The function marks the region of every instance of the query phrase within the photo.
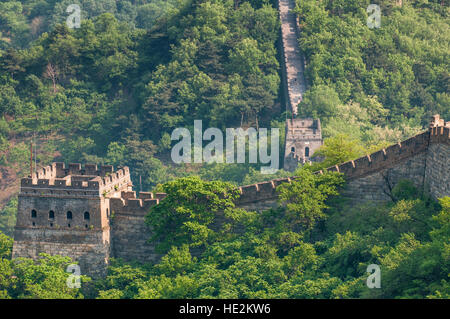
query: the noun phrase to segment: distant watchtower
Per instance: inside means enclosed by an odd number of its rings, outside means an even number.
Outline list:
[[[320,121],[319,119],[305,118],[295,118],[286,120],[286,135],[285,146],[284,169],[288,171],[294,171],[297,167],[299,163],[304,164],[308,162],[313,161],[312,156],[317,149],[323,144]]]
[[[108,263],[111,243],[110,234],[110,198],[120,198],[122,191],[126,192],[131,190],[132,185],[128,166],[113,172],[113,167],[109,165],[99,167],[87,164],[82,170],[81,164],[70,164],[67,169],[63,163],[55,163],[39,170],[31,176],[22,179],[20,192],[18,196],[18,208],[13,247],[13,258],[22,257],[38,258],[39,253],[44,252],[53,255],[57,254],[71,257],[79,262],[83,274],[88,273],[94,276],[103,274]]]

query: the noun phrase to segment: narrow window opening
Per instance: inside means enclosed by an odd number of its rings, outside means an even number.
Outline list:
[[[67,218],[68,220],[72,220],[72,213],[73,212],[69,211],[67,213]]]
[[[32,218],[36,218],[37,217],[37,213],[36,210],[32,210],[31,212],[31,216]]]
[[[305,157],[309,157],[310,150],[309,147],[306,147],[305,150]]]
[[[54,219],[55,218],[54,211],[50,211],[49,214],[49,219]]]
[[[90,216],[89,212],[85,212],[84,215],[84,219],[86,220],[90,220]]]

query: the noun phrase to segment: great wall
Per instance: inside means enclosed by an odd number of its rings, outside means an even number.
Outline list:
[[[132,261],[148,262],[157,260],[160,256],[155,253],[154,246],[147,241],[151,234],[144,221],[145,215],[164,198],[167,194],[140,192],[138,199],[132,188],[129,167],[124,167],[114,171],[112,166],[85,165],[83,169],[80,164],[53,163],[22,180],[18,200],[17,222],[14,233],[13,258],[22,257],[38,258],[39,253],[58,254],[71,257],[79,263],[83,274],[102,277],[111,257]],[[450,195],[450,124],[435,114],[427,131],[374,153],[327,169],[340,172],[345,176],[346,184],[340,193],[355,203],[366,201],[390,201],[389,189],[403,179],[408,179],[418,187],[423,188],[436,198]],[[279,0],[278,4],[282,26],[281,31],[283,75],[286,107],[296,114],[296,108],[306,87],[303,75],[304,61],[300,54],[297,42],[298,23],[290,10],[293,6],[293,0]],[[314,152],[322,143],[320,119],[287,119],[284,167],[292,171],[299,163],[309,161]],[[277,206],[277,185],[294,181],[295,177],[279,179],[238,187],[241,195],[235,206],[254,211],[261,211]]]
[[[138,199],[132,187],[128,166],[115,171],[109,166],[85,165],[83,170],[80,164],[70,164],[67,169],[63,163],[54,163],[27,178],[22,178],[18,207],[17,222],[14,235],[13,258],[22,257],[38,258],[40,252],[69,256],[78,261],[85,272],[94,275],[101,275],[105,269],[110,257],[146,262],[158,259],[153,246],[147,242],[150,232],[144,221],[145,215],[166,196],[166,194],[141,192]],[[436,115],[433,119],[428,130],[409,139],[361,158],[328,168],[329,171],[337,171],[343,173],[347,182],[341,194],[355,202],[368,201],[385,201],[390,199],[388,193],[389,189],[402,179],[408,179],[418,187],[423,188],[436,198],[450,196],[450,122],[445,122]],[[254,211],[260,211],[277,206],[277,186],[283,183],[289,183],[297,177],[280,179],[239,187],[240,195],[235,206]]]

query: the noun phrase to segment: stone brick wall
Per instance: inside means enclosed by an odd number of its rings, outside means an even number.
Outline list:
[[[443,126],[436,127],[433,122],[429,130],[403,141],[363,157],[328,168],[329,171],[337,171],[343,173],[347,181],[345,188],[341,190],[342,194],[356,202],[361,202],[369,200],[381,201],[390,200],[389,194],[389,187],[393,187],[402,179],[409,179],[419,188],[423,187],[428,188],[432,196],[436,198],[450,195],[450,123],[439,121]],[[236,204],[240,207],[257,211],[276,206],[276,188],[279,184],[290,181],[296,177],[286,178],[240,187],[241,197]]]
[[[278,203],[276,198],[272,198],[274,199],[269,199],[256,201],[247,203],[238,204],[237,207],[244,209],[248,211],[254,211],[261,212],[265,210],[269,210],[269,209],[278,207]]]
[[[35,195],[19,194],[18,201],[18,209],[16,226],[20,227],[41,228],[39,227],[58,228],[67,230],[76,229],[101,229],[109,226],[108,221],[104,216],[102,204],[105,202],[100,197],[94,198],[77,198],[68,196],[60,197],[50,197]],[[53,218],[51,218],[50,214],[53,214]]]
[[[159,255],[155,253],[154,245],[147,242],[151,235],[151,231],[145,223],[145,215],[137,215],[133,213],[128,214],[122,213],[116,213],[113,218],[112,225],[112,256],[116,258],[121,258],[128,261],[149,262],[157,261],[160,257]]]
[[[297,118],[295,119],[290,119],[286,120],[286,130],[285,147],[284,164],[283,168],[288,171],[293,171],[297,168],[299,163],[303,164],[315,159],[311,158],[315,151],[321,147],[323,143],[321,131],[320,119],[304,118]]]
[[[434,197],[438,198],[446,196],[450,196],[450,132],[450,128],[435,128],[432,132],[431,138],[432,142],[430,145],[429,150],[427,154],[425,170],[426,170],[425,186]]]
[[[112,166],[101,166],[86,164],[83,169],[80,164],[71,164],[66,168],[64,163],[53,163],[52,165],[41,169],[30,176],[21,180],[21,189],[18,198],[18,209],[13,248],[13,258],[22,257],[38,258],[40,253],[56,254],[70,257],[80,264],[82,273],[95,277],[104,275],[110,256],[111,248],[109,210],[109,198],[105,195],[114,196],[120,196],[121,192],[129,190],[131,181],[128,167],[114,171]]]
[[[18,215],[14,235],[13,258],[24,257],[38,258],[39,253],[67,256],[78,262],[81,268],[82,273],[95,277],[104,276],[110,255],[110,238],[109,221],[106,217],[107,204],[105,198],[88,196],[79,198],[69,195],[56,195],[50,196],[31,193],[20,193],[18,199]],[[89,213],[89,219],[86,219],[85,213]],[[71,218],[68,218],[68,211]]]
[[[136,198],[135,192],[122,193],[122,198],[110,198],[112,233],[112,256],[116,258],[121,258],[129,261],[148,262],[158,260],[161,256],[155,253],[154,245],[147,242],[151,235],[151,231],[145,223],[145,216],[149,211],[151,207],[159,203],[159,201],[165,197],[166,194],[141,192],[139,198]]]
[[[14,242],[12,256],[13,258],[22,257],[26,257],[38,259],[39,254],[43,252],[52,255],[58,255],[67,256],[77,261],[81,269],[81,274],[85,274],[94,277],[100,277],[105,275],[110,255],[110,244],[109,231],[81,230],[72,230],[69,235],[67,231],[59,229],[50,229],[46,228],[36,229],[23,228],[17,227],[14,236]]]
[[[425,167],[426,153],[422,152],[410,158],[396,164],[391,167],[376,171],[374,173],[365,175],[364,176],[348,180],[344,188],[341,192],[345,197],[350,198],[355,202],[362,202],[371,200],[380,201],[385,201],[390,200],[390,197],[386,194],[390,192],[389,187],[394,187],[401,179],[407,179],[414,183],[416,187],[422,187],[425,173]]]

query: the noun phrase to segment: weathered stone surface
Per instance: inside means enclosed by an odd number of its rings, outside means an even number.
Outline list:
[[[361,202],[371,200],[383,201],[390,200],[390,198],[387,194],[389,193],[389,185],[392,189],[401,179],[407,179],[413,182],[416,187],[422,187],[424,181],[426,153],[422,153],[395,164],[391,167],[383,169],[372,174],[364,175],[360,177],[349,180],[342,192],[343,195],[352,199],[357,202]]]
[[[131,261],[148,262],[152,262],[157,261],[160,257],[160,255],[155,253],[155,249],[153,244],[148,243],[148,241],[151,236],[151,231],[145,223],[145,214],[135,214],[132,207],[124,206],[119,210],[113,211],[114,215],[112,223],[112,239],[113,237],[112,253],[115,258],[120,258]]]
[[[21,181],[21,189],[18,199],[18,208],[17,219],[14,236],[13,258],[22,257],[28,257],[37,258],[40,253],[67,256],[79,262],[83,273],[93,276],[100,276],[104,274],[110,257],[110,197],[119,196],[122,191],[129,191],[131,187],[131,181],[128,167],[113,171],[112,166],[101,166],[98,170],[96,165],[86,165],[83,170],[80,164],[70,164],[67,169],[63,163],[53,163]]]
[[[286,119],[285,157],[284,155],[284,169],[288,171],[293,171],[297,168],[299,163],[304,164],[313,161],[320,161],[320,158],[312,158],[313,153],[321,147],[323,143],[320,120],[319,119],[305,118]]]
[[[450,148],[449,144],[431,144],[428,151],[427,156],[425,170],[425,185],[430,192],[434,197],[439,198],[450,195]]]

